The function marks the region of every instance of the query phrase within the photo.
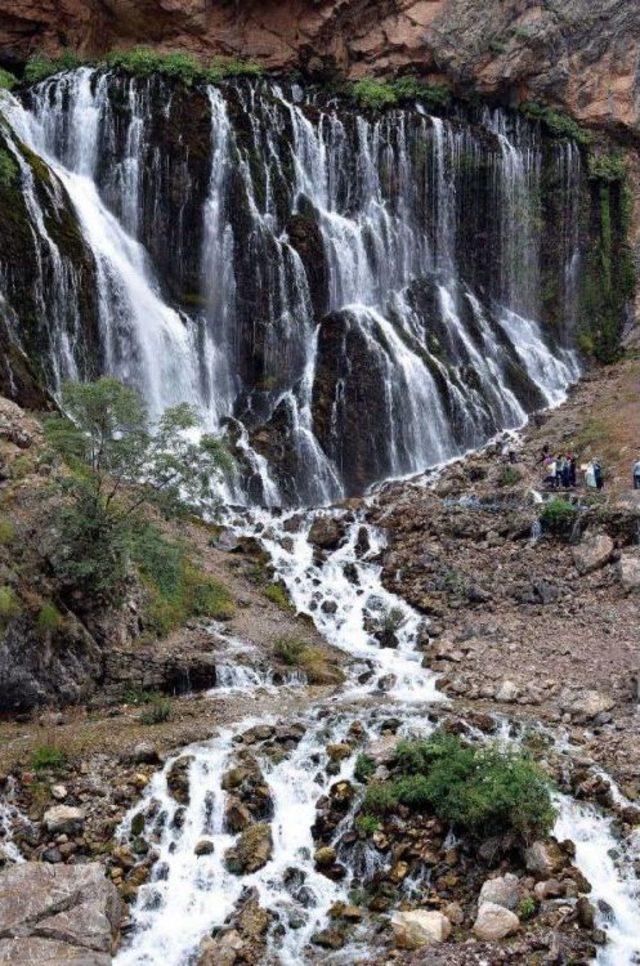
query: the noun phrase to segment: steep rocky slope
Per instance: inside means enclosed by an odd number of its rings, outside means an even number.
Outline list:
[[[233,54],[257,58],[270,68],[303,67],[311,71],[345,71],[353,75],[415,68],[422,73],[446,76],[459,90],[473,90],[511,100],[538,99],[561,105],[580,120],[636,139],[639,122],[637,66],[640,53],[640,9],[628,0],[607,0],[596,5],[590,0],[488,0],[295,0],[284,5],[276,0],[226,0],[217,4],[202,0],[63,0],[55,3],[26,0],[1,0],[0,5],[0,61],[15,65],[39,48],[54,54],[66,45],[92,54],[110,47],[144,42],[193,50],[200,54]]]

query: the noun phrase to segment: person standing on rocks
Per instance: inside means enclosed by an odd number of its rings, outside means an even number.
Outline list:
[[[577,463],[576,458],[574,453],[569,454],[568,460],[569,466],[569,483],[570,487],[575,487],[577,480]]]
[[[633,469],[633,486],[634,490],[640,490],[640,457],[635,463]]]
[[[594,465],[595,485],[598,490],[602,490],[604,485],[604,481],[602,469],[601,465],[599,460],[595,460]]]
[[[585,477],[585,485],[587,489],[595,489],[597,485],[596,482],[595,468],[595,464],[593,460],[590,460],[586,466]]]

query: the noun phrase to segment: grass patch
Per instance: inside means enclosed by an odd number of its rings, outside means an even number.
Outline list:
[[[357,830],[365,836],[373,835],[380,828],[380,821],[376,816],[368,814],[362,814],[356,817],[355,824]]]
[[[360,107],[372,110],[381,110],[397,104],[398,98],[391,84],[372,78],[362,78],[352,84],[349,90],[350,95]]]
[[[514,831],[526,842],[549,831],[554,822],[554,811],[551,803],[549,779],[527,754],[502,750],[494,745],[477,748],[463,744],[458,737],[439,733],[426,740],[399,742],[396,754],[400,774],[392,780],[372,783],[368,786],[363,805],[364,814],[383,815],[393,811],[400,803],[415,811],[427,808],[455,828],[479,840],[489,836]]]
[[[67,764],[67,756],[61,749],[53,745],[43,745],[34,749],[31,761],[31,767],[37,772],[46,770],[57,771],[63,770]]]
[[[8,190],[15,186],[17,182],[19,172],[18,167],[14,159],[8,151],[0,148],[0,190]]]
[[[259,77],[264,74],[264,70],[262,66],[256,62],[233,57],[228,57],[216,56],[211,62],[211,66],[206,72],[206,79],[213,84],[224,79],[238,77]]]
[[[36,84],[62,71],[76,69],[84,63],[83,59],[73,51],[67,50],[55,59],[42,54],[34,54],[27,62],[24,73],[25,80],[31,84]]]
[[[524,921],[530,920],[535,914],[537,910],[537,904],[534,898],[530,896],[525,896],[520,902],[518,906],[517,911],[519,918]]]
[[[0,90],[11,90],[18,84],[17,78],[7,70],[0,68]]]
[[[160,724],[166,722],[171,719],[172,708],[169,700],[158,695],[153,695],[148,702],[147,709],[140,716],[140,721],[143,725],[150,726]]]
[[[0,545],[8,545],[12,543],[15,538],[15,529],[12,521],[5,517],[0,519]]]
[[[46,602],[39,611],[36,621],[36,625],[39,635],[44,636],[54,633],[59,629],[63,622],[63,617],[52,602]]]
[[[521,481],[522,477],[522,473],[517,469],[512,466],[504,466],[501,471],[498,480],[498,485],[502,487],[510,487],[515,485]]]
[[[356,780],[363,783],[368,780],[368,778],[372,776],[376,769],[375,762],[370,757],[363,753],[360,753],[356,760],[354,771],[354,776]]]
[[[328,659],[327,655],[320,649],[297,639],[289,638],[279,638],[274,645],[274,655],[288,666],[298,668],[305,673],[309,684],[316,684],[320,685],[341,683],[344,679],[342,671]]]
[[[540,521],[545,531],[552,533],[558,536],[567,536],[571,533],[579,510],[572,504],[561,498],[554,498],[545,503],[544,507],[540,516]]]
[[[231,57],[215,57],[209,67],[204,67],[195,55],[182,51],[163,53],[145,46],[139,46],[129,50],[116,50],[107,55],[106,62],[108,66],[121,69],[138,77],[147,77],[157,74],[181,81],[187,86],[191,86],[198,82],[217,83],[225,79],[244,76],[255,77],[261,76],[263,72],[262,66],[254,62]]]
[[[15,594],[14,590],[10,587],[5,585],[0,587],[0,622],[7,622],[21,613],[22,608],[18,599]]]
[[[191,561],[182,547],[165,539],[154,526],[147,524],[135,535],[132,554],[148,593],[148,600],[143,617],[145,627],[153,636],[163,637],[192,617],[203,617],[218,620],[228,620],[235,614],[235,605],[225,586],[202,570]]]
[[[281,581],[270,583],[264,590],[266,598],[283,610],[292,613],[294,609],[292,605],[287,592],[285,586]]]

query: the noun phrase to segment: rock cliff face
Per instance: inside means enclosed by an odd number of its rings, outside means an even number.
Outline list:
[[[37,49],[53,53],[66,46],[97,54],[110,47],[142,43],[189,49],[201,55],[232,54],[256,58],[271,68],[301,67],[311,72],[386,73],[409,68],[448,79],[458,91],[473,90],[508,101],[537,98],[563,107],[580,121],[634,139],[639,135],[638,63],[640,56],[640,7],[627,0],[513,0],[294,0],[286,4],[273,0],[91,0],[0,0],[0,61],[16,66]]]

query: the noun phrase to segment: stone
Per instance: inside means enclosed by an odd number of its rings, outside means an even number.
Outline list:
[[[520,883],[518,877],[511,873],[507,873],[503,876],[499,876],[485,881],[481,889],[479,897],[479,906],[486,902],[490,902],[508,909],[513,910],[517,907],[519,900]]]
[[[618,563],[618,575],[623,588],[628,592],[640,590],[640,554],[636,553],[623,553]]]
[[[233,796],[230,796],[225,807],[224,818],[224,824],[226,829],[234,834],[242,831],[248,827],[252,822],[251,812],[240,800]]]
[[[194,853],[197,857],[213,854],[214,850],[214,843],[208,839],[200,839],[196,844],[194,848]]]
[[[458,902],[449,902],[443,907],[442,912],[453,925],[461,925],[464,921],[464,912],[461,906]]]
[[[517,915],[505,907],[492,902],[483,902],[479,907],[477,916],[473,926],[473,932],[480,939],[487,941],[496,941],[513,934],[519,929],[520,921]]]
[[[352,749],[350,745],[346,743],[336,743],[327,745],[326,751],[329,758],[333,761],[340,761],[349,757],[352,753]]]
[[[156,748],[151,742],[144,741],[137,744],[134,749],[131,758],[132,761],[137,764],[157,764],[160,760],[158,752]]]
[[[581,720],[588,720],[610,711],[615,705],[615,700],[608,694],[594,690],[588,690],[582,692],[576,696],[568,703],[563,703],[563,710],[569,711],[572,716]]]
[[[576,901],[576,912],[577,920],[581,928],[588,930],[592,930],[594,928],[595,920],[595,911],[590,901],[583,896]]]
[[[377,767],[389,764],[394,760],[398,739],[393,735],[387,735],[376,740],[366,746],[365,753],[366,757],[371,759]]]
[[[171,766],[167,775],[167,785],[171,794],[181,805],[188,805],[190,797],[189,784],[189,771],[194,758],[192,755],[178,757]]]
[[[330,846],[325,846],[317,849],[314,854],[314,863],[319,867],[326,867],[332,865],[336,860],[336,852],[334,848]]]
[[[566,864],[566,858],[558,843],[552,839],[542,841],[536,841],[525,851],[525,862],[527,870],[541,878],[548,879],[561,870]]]
[[[105,876],[103,867],[97,863],[52,866],[42,863],[28,862],[12,866],[0,874],[0,964],[30,963],[39,966],[70,962],[88,966],[110,966],[111,951],[119,930],[122,908],[116,888]]]
[[[67,796],[67,790],[65,786],[61,784],[56,784],[51,787],[51,794],[53,798],[57,801],[63,801]]]
[[[579,545],[573,548],[572,553],[575,567],[581,575],[585,575],[602,567],[609,562],[614,550],[613,540],[606,534],[591,534],[587,533]]]
[[[496,688],[495,695],[495,700],[510,703],[516,701],[520,694],[520,690],[514,682],[509,680],[505,680]]]
[[[49,809],[44,813],[43,820],[45,826],[49,832],[54,834],[63,833],[73,834],[82,830],[85,820],[85,813],[83,809],[76,807],[65,805],[58,805]]]
[[[346,531],[346,527],[344,521],[325,514],[317,514],[311,527],[308,534],[308,542],[324,550],[332,551],[336,549],[344,538]]]
[[[228,869],[233,873],[239,875],[249,874],[263,868],[270,859],[273,851],[273,843],[271,829],[268,823],[262,822],[253,825],[242,832],[236,844],[226,852],[225,861]]]
[[[401,949],[414,950],[444,942],[449,936],[451,932],[451,923],[445,915],[438,911],[415,910],[406,912],[398,911],[394,913],[391,922],[396,946]]]
[[[537,882],[534,888],[535,897],[540,901],[542,901],[553,898],[558,898],[564,896],[566,892],[566,888],[564,884],[555,879],[549,879],[549,880]]]

